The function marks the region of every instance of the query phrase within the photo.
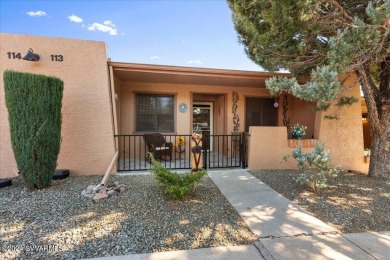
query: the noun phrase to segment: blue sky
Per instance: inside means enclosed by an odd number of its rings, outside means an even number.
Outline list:
[[[169,1],[162,0],[148,1],[70,1],[42,1],[0,0],[0,31],[4,33],[10,33],[104,41],[108,47],[108,56],[114,61],[182,66],[247,70],[259,71],[260,67],[247,58],[242,45],[238,43],[237,35],[232,22],[230,9],[225,1],[210,0],[196,1],[183,0]]]

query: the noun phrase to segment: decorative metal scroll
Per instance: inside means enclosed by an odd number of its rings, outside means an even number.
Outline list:
[[[290,125],[290,119],[287,115],[288,107],[288,97],[285,93],[285,95],[283,95],[283,100],[282,104],[283,112],[283,125],[287,127],[288,129]]]
[[[201,165],[202,149],[202,134],[197,133],[193,133],[192,138],[192,146],[191,151],[193,156],[192,167],[192,171],[195,172],[200,170],[199,165]]]
[[[237,103],[239,99],[239,96],[237,92],[233,91],[232,94],[232,98],[233,106],[232,104],[233,121],[233,130],[234,132],[238,132],[239,131],[240,123],[239,115],[237,114],[237,110],[238,106]]]

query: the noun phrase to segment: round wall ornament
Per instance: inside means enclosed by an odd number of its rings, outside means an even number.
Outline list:
[[[188,108],[187,104],[183,103],[182,103],[180,104],[179,105],[179,110],[181,113],[185,113],[188,109]]]

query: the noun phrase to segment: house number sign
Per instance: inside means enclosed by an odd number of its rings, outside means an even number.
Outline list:
[[[20,59],[18,60],[22,59],[22,56],[20,52],[7,52],[8,59]],[[52,54],[51,56],[50,54],[51,60],[52,61],[56,62],[60,62],[64,61],[64,56],[59,54]]]

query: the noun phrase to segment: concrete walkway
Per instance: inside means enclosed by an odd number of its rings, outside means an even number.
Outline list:
[[[210,171],[209,176],[240,215],[253,233],[259,235],[260,239],[253,245],[208,248],[189,250],[120,256],[100,259],[126,259],[133,260],[160,259],[164,260],[173,259],[222,259],[305,259],[390,259],[390,231],[353,234],[342,234],[330,226],[309,214],[244,170],[228,170],[224,171]]]
[[[259,238],[278,237],[286,237],[300,235],[307,235],[327,233],[331,232],[334,233],[338,231],[309,214],[293,203],[250,174],[245,170],[237,170],[233,171],[210,172],[209,176],[227,199],[240,215],[254,234],[261,236]]]

